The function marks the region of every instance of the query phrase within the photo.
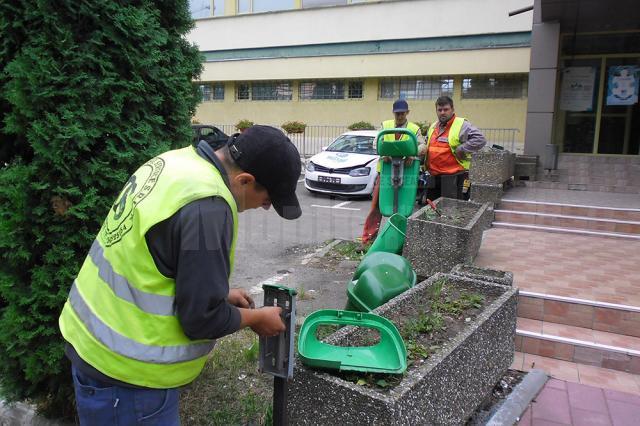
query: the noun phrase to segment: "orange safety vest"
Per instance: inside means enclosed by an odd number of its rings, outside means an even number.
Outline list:
[[[452,126],[456,120],[455,114],[447,123],[443,133],[439,133],[439,122],[435,123],[429,136],[428,143],[427,158],[428,170],[431,175],[451,175],[466,170],[464,166],[454,155],[454,150],[459,144],[459,134],[451,135],[453,140],[450,140],[450,131]],[[458,134],[461,128],[461,125],[455,126]],[[452,143],[454,141],[458,141],[458,144]],[[457,119],[460,121],[465,119]]]

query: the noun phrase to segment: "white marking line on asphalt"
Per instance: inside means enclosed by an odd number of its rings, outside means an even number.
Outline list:
[[[306,179],[300,179],[302,180],[298,180],[297,183],[305,182],[303,181]]]
[[[249,294],[258,294],[263,293],[264,289],[263,291],[262,284],[267,284],[271,285],[276,284],[281,281],[287,276],[289,275],[289,273],[285,273],[283,274],[279,274],[262,281],[248,290]]]
[[[337,204],[338,205],[332,206],[335,208],[339,208],[351,203],[351,201],[345,201],[345,202]]]
[[[311,207],[323,208],[334,209],[348,210],[355,211],[359,211],[362,209],[356,208],[341,207],[335,206],[331,206],[315,205],[311,205]]]

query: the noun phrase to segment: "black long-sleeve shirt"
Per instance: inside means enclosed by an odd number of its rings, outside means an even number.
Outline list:
[[[229,290],[228,278],[230,269],[229,257],[233,233],[233,217],[229,206],[222,198],[208,197],[191,202],[167,219],[153,226],[145,236],[149,251],[159,272],[176,281],[175,307],[177,316],[186,336],[192,339],[215,339],[232,333],[238,330],[240,325],[240,313],[236,307],[228,303],[227,298]],[[65,352],[76,368],[94,378],[108,383],[132,387],[136,386],[108,377],[81,359],[73,347],[67,343]],[[225,184],[229,185],[225,170],[209,145],[201,141],[196,150],[201,156],[211,162],[222,174]]]

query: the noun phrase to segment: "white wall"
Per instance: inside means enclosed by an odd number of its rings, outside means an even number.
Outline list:
[[[532,4],[533,0],[397,0],[354,4],[354,5],[231,16],[198,20],[188,39],[197,45],[201,51],[209,51],[233,49],[349,42],[358,41],[442,37],[446,36],[531,31],[532,25],[532,11],[508,18],[509,12]]]

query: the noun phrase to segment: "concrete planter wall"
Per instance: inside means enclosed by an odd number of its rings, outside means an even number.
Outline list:
[[[477,209],[476,213],[465,226],[457,226],[445,224],[423,219],[423,215],[430,207],[425,207],[416,212],[408,218],[405,244],[403,250],[403,256],[408,259],[419,277],[428,277],[437,272],[448,272],[458,263],[471,264],[477,254],[481,244],[483,231],[489,227],[493,219],[493,212],[488,203],[482,204],[446,198],[439,198],[435,203],[440,207],[472,206]]]
[[[497,184],[478,184],[472,182],[470,192],[470,200],[474,202],[481,203],[488,202],[492,204],[495,204],[499,203],[504,193],[503,183]]]
[[[489,149],[491,150],[483,150],[473,154],[469,172],[469,178],[472,183],[479,184],[501,184],[508,180],[513,176],[515,164],[515,154],[505,150]]]
[[[297,362],[293,380],[289,386],[288,407],[291,424],[302,425],[353,424],[358,425],[401,425],[462,424],[473,412],[512,363],[516,322],[517,289],[452,275],[446,275],[452,285],[463,284],[484,295],[492,294],[498,297],[464,329],[418,368],[408,371],[400,384],[391,390],[384,391],[357,385],[324,372],[309,369]],[[406,304],[416,304],[427,300],[430,286],[445,274],[437,274],[376,309],[374,313],[384,316],[400,309]],[[345,327],[329,337],[328,343],[339,344],[354,338],[358,330],[351,327]]]
[[[511,286],[513,285],[513,273],[508,271],[503,271],[463,264],[458,264],[452,269],[451,274],[473,279],[490,282],[498,285]]]

